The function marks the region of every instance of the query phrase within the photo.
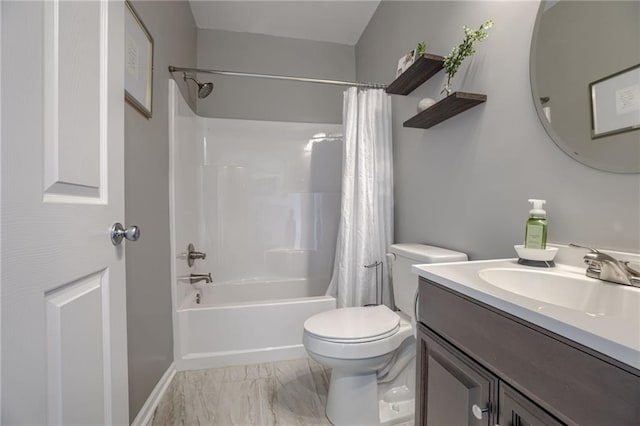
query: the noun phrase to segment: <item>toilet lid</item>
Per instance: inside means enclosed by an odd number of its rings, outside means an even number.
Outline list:
[[[323,339],[336,342],[355,343],[375,340],[384,338],[397,332],[400,325],[400,317],[384,305],[379,306],[342,308],[314,315],[305,321],[304,328],[307,332]]]

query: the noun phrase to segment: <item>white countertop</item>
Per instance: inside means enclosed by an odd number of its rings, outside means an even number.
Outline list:
[[[421,265],[414,265],[412,270],[420,276],[529,322],[600,352],[635,368],[640,370],[640,288],[608,283],[584,277],[585,268],[560,264],[553,268],[539,268],[520,265],[516,259],[491,260]],[[520,295],[495,286],[480,278],[479,271],[488,268],[512,268],[540,271],[551,271],[570,276],[574,274],[581,279],[590,280],[612,287],[607,291],[616,295],[614,306],[608,306],[609,314],[594,314],[541,301]],[[577,298],[588,295],[575,294]]]

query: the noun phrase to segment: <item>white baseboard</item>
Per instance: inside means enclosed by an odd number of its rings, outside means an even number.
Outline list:
[[[157,407],[176,373],[175,363],[173,361],[158,382],[136,416],[132,423],[132,426],[148,426]]]
[[[265,348],[239,351],[235,351],[211,353],[194,353],[186,355],[175,361],[177,371],[194,370],[261,363],[266,362],[272,362],[306,358],[307,354],[303,344],[271,348]]]

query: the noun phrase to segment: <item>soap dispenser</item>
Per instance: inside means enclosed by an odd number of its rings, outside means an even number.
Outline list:
[[[532,204],[533,208],[529,211],[529,218],[526,225],[525,242],[525,248],[542,249],[546,249],[547,231],[546,211],[543,209],[543,205],[547,202],[545,200],[533,199],[527,200]]]

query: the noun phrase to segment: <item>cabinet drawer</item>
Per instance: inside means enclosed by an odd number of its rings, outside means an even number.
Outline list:
[[[585,425],[640,425],[640,372],[635,374],[566,343],[563,338],[431,282],[421,278],[420,283],[419,316],[421,321],[445,339],[477,361],[542,407],[555,415],[564,422]]]

